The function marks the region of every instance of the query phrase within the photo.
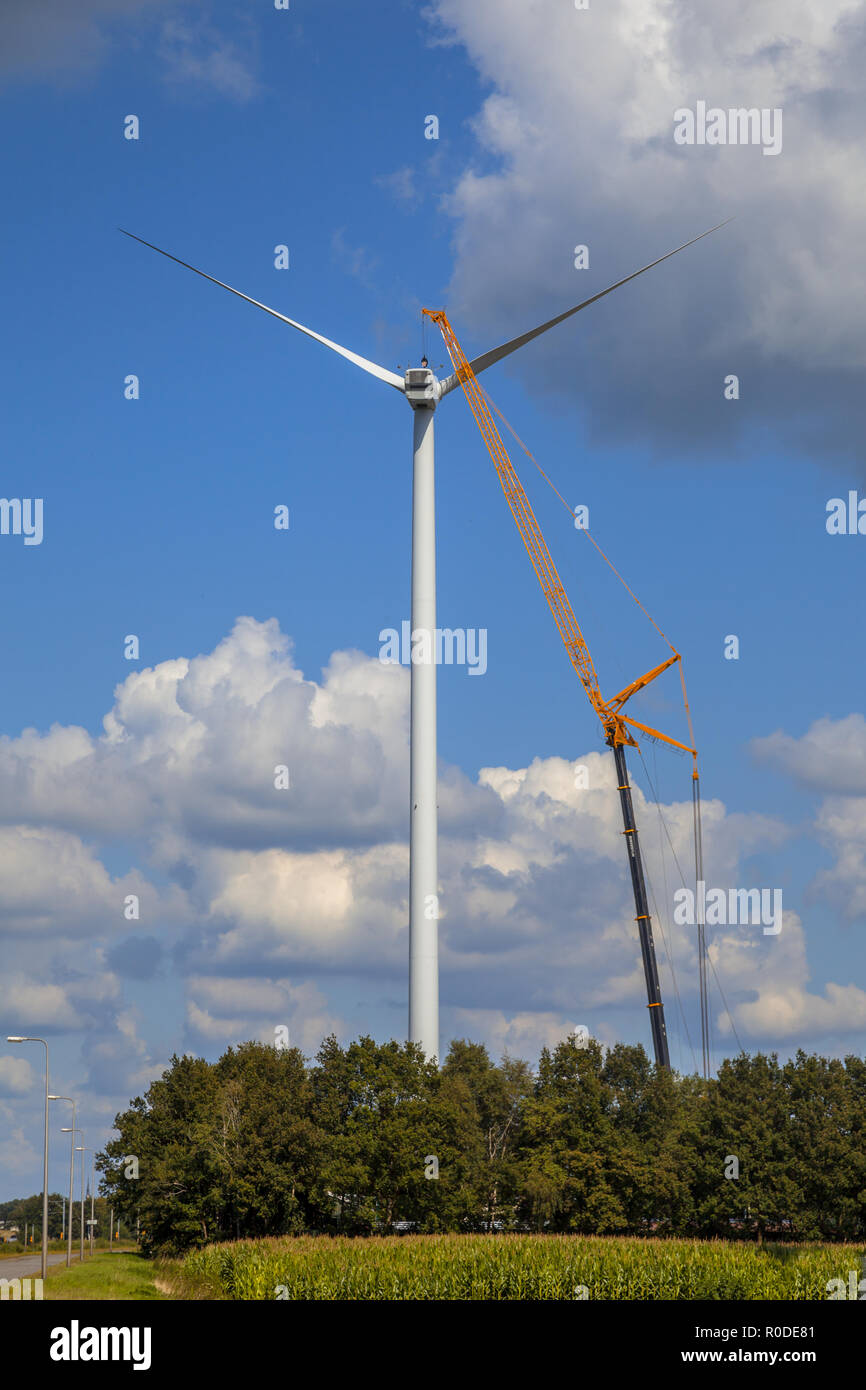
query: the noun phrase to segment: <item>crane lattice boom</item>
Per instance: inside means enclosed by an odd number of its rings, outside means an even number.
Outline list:
[[[630,724],[648,734],[696,755],[695,750],[658,731],[622,715],[620,711],[629,698],[680,659],[678,653],[632,682],[609,701],[603,698],[590,652],[524,489],[502,441],[483,392],[444,311],[423,309],[423,313],[439,326],[457,377],[472,410],[498,474],[503,491],[519,530],[573,666],[604,729],[607,742],[613,747],[622,744],[636,745],[626,726]]]

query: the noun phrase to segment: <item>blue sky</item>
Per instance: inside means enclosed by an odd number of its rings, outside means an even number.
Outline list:
[[[6,358],[4,496],[44,498],[43,544],[0,536],[4,577],[0,881],[7,1029],[50,1037],[56,1086],[81,1098],[88,1142],[105,1142],[113,1116],[178,1051],[218,1052],[285,1022],[309,1053],[325,1032],[402,1036],[406,1003],[406,674],[378,664],[379,631],[408,617],[411,416],[405,400],[297,333],[117,233],[120,225],[386,366],[448,359],[419,309],[446,305],[467,351],[479,351],[561,310],[733,213],[737,220],[490,371],[483,383],[569,501],[588,505],[593,533],[683,655],[704,779],[707,881],[783,888],[787,920],[778,941],[718,935],[715,963],[744,1046],[843,1054],[865,1048],[866,732],[862,717],[862,537],[826,534],[827,499],[866,489],[862,458],[861,194],[855,172],[863,7],[835,0],[812,26],[807,4],[678,25],[679,5],[658,5],[648,45],[632,0],[586,16],[546,0],[529,17],[518,0],[357,7],[346,0],[247,5],[89,0],[71,14],[44,0],[3,13],[2,83]],[[443,773],[443,1032],[528,1056],[582,1022],[604,1040],[649,1041],[613,785],[598,727],[562,648],[465,401],[455,392],[437,412],[439,624],[488,630],[488,672],[439,671],[439,750]],[[667,651],[520,451],[513,454],[609,692],[662,659]],[[0,1049],[0,1197],[39,1186],[37,1051]],[[705,96],[721,105],[785,106],[786,145],[776,160],[754,148],[676,149],[671,111]],[[689,761],[652,749],[646,754],[680,853],[688,859]],[[672,672],[635,703],[635,716],[684,736],[678,681]],[[671,935],[691,1043],[698,1039],[693,942]],[[293,771],[292,808],[275,810],[264,772],[282,749]],[[641,803],[656,898],[670,915],[654,811]],[[690,1070],[693,1056],[662,963],[674,1063]],[[715,1060],[737,1047],[717,991],[713,998]],[[576,802],[569,769],[590,759],[592,798]],[[122,919],[126,892],[141,896],[141,920]],[[290,531],[273,530],[273,508],[290,507]],[[727,373],[740,375],[740,400],[723,399]],[[590,269],[574,269],[574,244],[590,246]],[[123,660],[128,633],[140,637],[140,661]],[[140,377],[140,400],[123,399],[126,374]],[[140,117],[140,140],[123,139],[127,114]],[[739,661],[723,659],[727,635],[740,637]],[[274,269],[279,244],[290,247],[290,269]],[[439,116],[439,140],[423,136],[428,114]]]

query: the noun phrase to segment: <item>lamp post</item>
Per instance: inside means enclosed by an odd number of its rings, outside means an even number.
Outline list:
[[[49,1095],[50,1101],[68,1101],[72,1107],[72,1125],[68,1133],[70,1133],[70,1225],[67,1230],[67,1270],[72,1263],[72,1199],[72,1171],[75,1165],[75,1102],[70,1095]],[[64,1135],[68,1131],[64,1129],[59,1132]]]
[[[92,1257],[93,1251],[94,1200],[95,1150],[87,1146],[77,1146],[82,1154],[81,1167],[81,1180],[82,1200],[81,1204],[82,1222],[82,1259],[83,1257],[83,1228],[84,1206],[84,1152],[90,1152],[93,1156],[90,1183],[90,1200],[91,1211],[89,1245],[89,1252]]]
[[[7,1036],[7,1042],[18,1044],[18,1043],[39,1042],[45,1047],[45,1093],[43,1159],[43,1199],[42,1232],[41,1275],[43,1280],[47,1279],[48,1257],[48,1155],[49,1133],[48,1125],[49,1113],[49,1081],[48,1048],[47,1042],[41,1038],[17,1036]]]
[[[77,1131],[74,1124],[75,1116],[75,1101],[67,1097],[51,1097],[55,1099],[62,1099],[71,1100],[73,1108],[73,1127],[62,1127],[61,1132],[70,1132],[70,1165],[69,1188],[69,1221],[67,1235],[67,1267],[71,1267],[72,1237],[72,1217],[74,1201],[74,1136]]]
[[[94,1224],[95,1226],[94,1213],[95,1181],[95,1151],[91,1150],[92,1156],[92,1161],[90,1185],[90,1194],[91,1198],[90,1207],[90,1254],[93,1255],[94,1249]]]
[[[77,1151],[81,1153],[82,1157],[80,1161],[80,1262],[84,1260],[84,1153],[84,1146],[75,1146]],[[81,1135],[83,1131],[79,1130],[77,1132]]]

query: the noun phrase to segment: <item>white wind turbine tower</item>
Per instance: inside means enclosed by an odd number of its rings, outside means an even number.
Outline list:
[[[411,661],[410,768],[410,839],[409,1040],[419,1044],[428,1058],[439,1057],[437,744],[435,639],[436,609],[434,449],[434,411],[440,400],[460,384],[455,372],[440,382],[428,366],[407,369],[403,377],[353,352],[124,229],[118,230],[304,333],[405,395],[413,413],[413,486],[411,564],[411,640],[434,655],[430,661]],[[472,360],[471,367],[476,375],[599,299],[726,224],[720,223],[566,311]]]

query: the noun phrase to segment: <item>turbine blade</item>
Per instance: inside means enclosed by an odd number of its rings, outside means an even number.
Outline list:
[[[661,257],[611,285],[605,289],[539,326],[481,355],[470,363],[473,373],[477,375],[548,330],[625,284],[730,222],[734,218],[729,218],[695,237]],[[441,382],[441,395],[446,394],[460,384],[455,372]]]
[[[118,228],[121,232],[217,285],[228,290],[239,297],[270,314],[331,349],[367,372],[403,392],[405,391],[404,378],[334,342],[225,283],[220,281],[191,265],[124,229]]]

